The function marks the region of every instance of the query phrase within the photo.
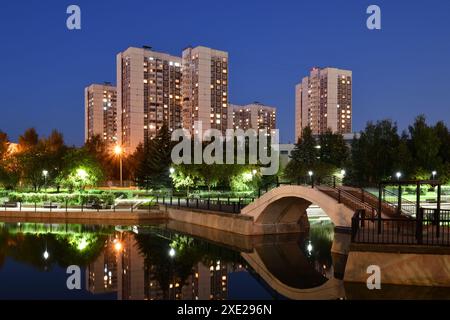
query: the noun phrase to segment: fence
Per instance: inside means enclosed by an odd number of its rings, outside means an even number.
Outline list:
[[[357,210],[352,219],[352,242],[357,243],[380,244],[415,245],[438,246],[450,246],[450,210],[442,210],[421,208],[416,218],[409,218],[405,217],[395,218],[383,218],[379,219],[367,218],[364,210]]]

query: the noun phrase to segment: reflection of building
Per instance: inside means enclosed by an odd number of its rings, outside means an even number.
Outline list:
[[[99,256],[94,262],[89,264],[86,269],[86,289],[93,294],[97,294],[113,292],[117,291],[117,278],[118,276],[117,272],[118,270],[116,253],[113,248],[111,244],[112,243],[109,238],[105,243],[104,249]]]
[[[134,234],[129,232],[118,233],[106,242],[104,251],[96,261],[87,267],[87,289],[93,293],[101,293],[117,291],[117,299],[122,300],[159,300],[163,299],[184,300],[195,300],[226,299],[228,294],[228,273],[236,271],[241,271],[243,267],[228,263],[223,263],[219,261],[211,261],[206,265],[200,262],[193,266],[191,272],[183,281],[175,270],[163,270],[168,277],[162,280],[167,281],[164,289],[156,277],[157,273],[161,271],[159,266],[148,264],[144,256],[140,251]],[[120,239],[120,248],[115,247],[115,239]]]
[[[295,126],[296,140],[301,136],[302,129],[309,126],[315,136],[326,132],[329,128],[333,133],[352,133],[352,71],[344,70],[333,68],[313,68],[308,76],[302,79],[301,83],[297,85],[295,90],[296,96],[296,105]]]
[[[94,135],[99,135],[106,143],[116,143],[117,139],[117,132],[116,111],[117,113],[116,100],[117,94],[116,87],[106,83],[104,84],[93,84],[85,88],[85,141],[92,139]]]
[[[118,269],[120,274],[118,278],[118,300],[143,300],[145,297],[144,293],[146,284],[145,282],[144,261],[144,256],[140,253],[133,233],[124,232],[121,239],[122,249],[118,254]]]

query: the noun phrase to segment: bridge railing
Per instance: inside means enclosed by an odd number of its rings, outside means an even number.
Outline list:
[[[163,196],[155,196],[155,203],[165,206],[184,208],[196,209],[221,212],[239,214],[242,208],[254,201],[254,198],[250,198],[240,197],[236,199],[233,199],[229,197],[225,198],[226,199],[219,197],[215,198],[209,197],[205,198],[191,197]]]
[[[388,218],[374,219],[366,217],[365,210],[357,210],[352,218],[352,242],[356,243],[373,244],[417,245],[434,246],[450,246],[450,210],[427,209],[421,208],[418,215],[414,219],[396,218]]]

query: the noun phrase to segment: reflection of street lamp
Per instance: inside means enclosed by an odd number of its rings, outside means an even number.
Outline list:
[[[43,254],[44,259],[47,260],[48,260],[49,256],[49,252],[46,250],[48,249],[46,249]]]
[[[42,174],[44,177],[44,182],[45,190],[46,192],[47,185],[47,181],[48,173],[50,173],[46,170],[44,170],[43,169]]]
[[[311,242],[309,242],[307,246],[307,250],[310,255],[313,249]]]
[[[120,173],[120,187],[123,187],[123,179],[122,162],[122,158],[123,150],[121,146],[117,145],[116,145],[114,149],[114,151],[115,155],[119,157]]]

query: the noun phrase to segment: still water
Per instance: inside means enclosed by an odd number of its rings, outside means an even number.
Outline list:
[[[0,299],[220,299],[273,299],[300,298],[304,289],[325,287],[334,276],[331,248],[333,237],[333,225],[327,221],[312,223],[310,233],[272,237],[242,237],[222,232],[190,226],[188,231],[184,224],[168,223],[140,226],[121,226],[65,224],[20,223],[16,222],[0,223]],[[76,265],[81,268],[81,290],[71,290],[67,288],[67,266]],[[329,289],[325,289],[325,298],[339,298],[339,290],[334,290],[338,296],[328,296]]]

